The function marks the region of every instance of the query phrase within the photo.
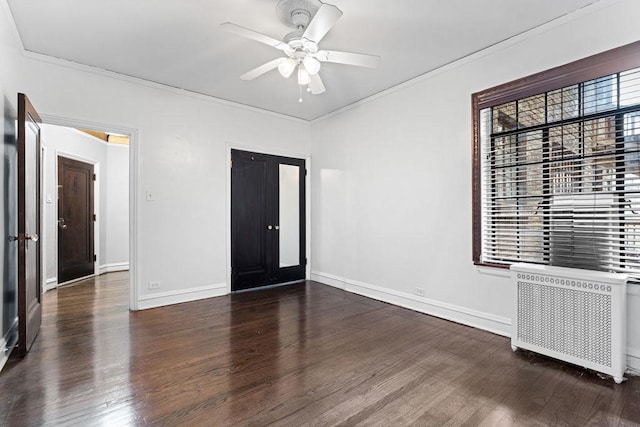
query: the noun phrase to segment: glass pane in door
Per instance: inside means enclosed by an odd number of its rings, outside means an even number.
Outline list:
[[[300,254],[300,202],[299,198],[300,190],[300,170],[299,166],[280,164],[279,169],[279,263],[280,268],[300,265]]]

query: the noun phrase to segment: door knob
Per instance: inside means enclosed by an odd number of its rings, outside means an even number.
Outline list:
[[[269,230],[272,230],[273,227],[270,225],[266,228]]]
[[[58,221],[59,228],[61,229],[65,229],[67,228],[67,224],[66,226],[64,218],[60,218]]]
[[[25,237],[26,240],[31,240],[35,242],[37,242],[39,240],[39,236],[36,234],[26,234]]]
[[[276,230],[279,230],[279,226],[277,224],[275,227]]]

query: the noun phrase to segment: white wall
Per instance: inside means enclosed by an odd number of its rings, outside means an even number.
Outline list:
[[[304,157],[310,152],[310,128],[308,123],[201,96],[197,96],[95,71],[86,71],[54,61],[46,61],[16,52],[15,47],[2,57],[3,71],[5,64],[15,64],[16,71],[9,95],[13,98],[17,89],[26,93],[43,117],[64,118],[79,122],[133,130],[135,134],[130,155],[137,158],[137,192],[133,195],[134,205],[130,207],[136,214],[138,248],[134,281],[137,285],[141,308],[217,295],[227,292],[226,275],[226,224],[227,144],[242,145],[280,153],[295,153]],[[149,290],[147,284],[152,281],[160,282],[160,289]],[[155,201],[145,201],[146,189],[154,193]],[[0,27],[13,26],[7,15]]]
[[[125,145],[109,144],[107,148],[106,176],[107,180],[106,197],[106,222],[104,244],[105,242],[105,257],[104,262],[101,266],[102,271],[111,271],[128,267],[129,261],[129,183],[129,147]]]
[[[42,140],[46,148],[46,160],[44,166],[45,179],[42,193],[45,201],[45,234],[43,240],[46,259],[45,276],[48,290],[57,284],[57,234],[58,230],[57,181],[57,163],[58,155],[93,164],[97,179],[94,189],[95,195],[95,212],[97,216],[95,243],[95,251],[98,256],[96,273],[105,272],[128,268],[128,243],[129,239],[128,226],[128,160],[128,146],[110,144],[74,129],[54,125],[42,124]]]
[[[11,17],[6,4],[3,0],[0,4],[0,65],[0,108],[2,108],[3,126],[3,137],[0,147],[0,179],[2,183],[0,190],[0,210],[3,220],[0,229],[0,275],[2,282],[0,289],[0,368],[5,364],[6,358],[3,350],[8,342],[12,343],[17,336],[15,320],[17,315],[16,297],[17,253],[17,243],[8,242],[8,237],[17,235],[17,215],[16,182],[17,154],[15,148],[16,131],[15,122],[17,115],[17,95],[18,87],[16,83],[17,77],[20,71],[14,60],[19,51]]]
[[[312,127],[312,237],[312,278],[356,292],[508,335],[512,313],[512,289],[501,271],[480,272],[472,263],[471,94],[481,90],[638,40],[640,31],[637,20],[640,15],[640,2],[627,0],[616,3],[603,2],[427,75],[403,87],[314,123]],[[640,299],[637,288],[631,288],[629,300],[629,361],[640,370]],[[416,288],[424,289],[424,297],[416,295]]]

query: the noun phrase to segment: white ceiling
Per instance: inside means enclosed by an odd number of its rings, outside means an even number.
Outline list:
[[[592,3],[597,0],[410,0],[400,1],[378,0],[331,0],[345,13],[320,44],[321,48],[379,55],[382,59],[378,70],[325,63],[320,72],[328,91],[320,95],[303,94],[304,103],[298,104],[298,87],[294,78],[286,80],[275,70],[252,81],[241,81],[239,76],[263,63],[281,56],[281,52],[263,44],[220,30],[219,24],[229,21],[279,39],[292,30],[278,20],[275,10],[276,0],[8,0],[25,50],[51,56],[307,120],[311,120],[324,115]]]

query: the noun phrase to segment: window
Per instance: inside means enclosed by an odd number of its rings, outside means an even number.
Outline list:
[[[474,218],[474,263],[505,267],[514,262],[528,262],[606,271],[626,272],[640,281],[640,42],[638,42],[473,95],[474,139]]]

